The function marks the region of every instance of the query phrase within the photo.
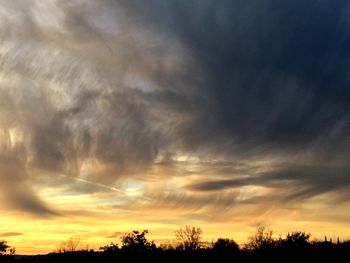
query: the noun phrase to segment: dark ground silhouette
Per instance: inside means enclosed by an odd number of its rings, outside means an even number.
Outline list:
[[[273,238],[272,231],[267,231],[262,227],[258,228],[257,232],[249,238],[247,243],[241,247],[232,239],[224,238],[219,238],[217,241],[210,244],[201,242],[201,237],[202,229],[187,226],[179,229],[176,233],[178,241],[176,246],[156,246],[154,242],[147,240],[146,235],[149,231],[135,231],[125,234],[121,239],[122,243],[121,247],[114,243],[101,247],[99,251],[79,249],[75,246],[70,246],[71,250],[58,250],[58,252],[37,256],[28,256],[4,255],[0,256],[0,262],[48,262],[52,263],[83,262],[89,263],[98,262],[106,263],[113,262],[215,262],[297,262],[303,261],[319,262],[339,260],[346,263],[350,258],[350,241],[344,241],[340,242],[339,239],[334,243],[325,239],[324,241],[310,240],[310,234],[298,231],[287,234],[285,237]]]

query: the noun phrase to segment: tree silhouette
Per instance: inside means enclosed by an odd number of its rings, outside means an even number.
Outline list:
[[[267,231],[264,226],[259,226],[255,234],[249,237],[248,241],[245,245],[245,249],[250,251],[265,250],[273,248],[275,246],[276,242],[272,237],[273,233],[271,230]]]
[[[175,231],[175,235],[179,244],[178,248],[181,250],[195,250],[201,248],[201,240],[202,230],[199,228],[193,227],[186,225],[184,228],[180,226],[180,229]]]
[[[139,252],[143,251],[156,249],[156,247],[153,241],[149,242],[146,237],[146,235],[148,232],[148,230],[144,230],[140,233],[139,231],[133,231],[122,236],[122,249],[125,250],[135,252]]]
[[[1,241],[0,242],[0,254],[2,254],[6,253],[6,252],[9,247],[7,244],[7,241],[3,241],[5,240]]]
[[[57,249],[57,253],[75,252],[78,250],[81,243],[81,240],[77,237],[72,237],[67,240],[61,243]]]
[[[286,238],[282,240],[282,247],[287,248],[304,248],[310,245],[309,238],[310,240],[311,234],[305,233],[306,232],[294,231],[296,232],[288,233],[286,237]]]
[[[109,245],[103,246],[99,248],[102,251],[106,253],[114,253],[120,250],[119,249],[119,248],[117,244],[112,243]]]
[[[218,253],[221,254],[225,254],[236,253],[239,251],[239,247],[237,243],[232,239],[224,238],[219,238],[213,245],[212,247],[213,251]]]

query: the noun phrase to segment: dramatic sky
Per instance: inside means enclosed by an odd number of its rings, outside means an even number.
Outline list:
[[[84,244],[97,246],[117,241],[122,233],[135,229],[150,229],[149,237],[160,242],[174,237],[174,230],[185,224],[199,226],[204,230],[204,238],[209,241],[219,237],[231,237],[241,244],[260,223],[282,234],[295,229],[310,232],[317,238],[326,235],[350,239],[350,4],[348,0],[195,0],[73,0],[0,0],[0,237],[16,247],[18,253],[42,253],[54,250],[58,243],[72,236],[79,236]]]

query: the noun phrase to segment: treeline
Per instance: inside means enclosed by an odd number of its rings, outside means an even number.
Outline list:
[[[202,241],[202,229],[189,226],[185,226],[175,231],[176,240],[172,243],[168,243],[157,246],[154,242],[147,239],[148,231],[133,231],[122,236],[120,246],[116,243],[112,243],[102,247],[97,251],[88,247],[82,247],[79,239],[75,237],[61,243],[56,251],[45,256],[19,257],[7,255],[6,261],[37,262],[136,262],[148,261],[159,262],[200,261],[222,261],[227,260],[239,262],[245,262],[251,260],[268,260],[271,262],[294,262],[297,260],[321,260],[319,261],[349,258],[350,254],[350,241],[328,240],[311,240],[311,234],[299,231],[292,232],[283,237],[274,237],[273,232],[267,230],[263,227],[259,227],[256,232],[252,235],[244,245],[240,246],[233,239],[225,238],[219,238],[214,242],[209,243]],[[3,248],[2,253],[7,251]]]

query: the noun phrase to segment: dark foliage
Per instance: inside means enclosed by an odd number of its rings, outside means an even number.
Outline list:
[[[115,253],[119,251],[120,250],[117,244],[112,243],[109,245],[105,245],[107,246],[100,247],[100,250],[104,252],[105,253]]]
[[[8,246],[6,241],[0,241],[0,254],[5,253],[9,247],[10,246]]]
[[[281,240],[281,247],[288,249],[306,249],[311,245],[309,240],[311,236],[310,234],[304,232],[294,231],[296,232],[288,233],[286,237],[286,238]]]
[[[238,253],[240,249],[239,248],[238,244],[232,239],[224,238],[219,238],[213,245],[212,250],[217,254],[224,254],[226,255]]]
[[[7,243],[7,241],[3,240],[1,241],[0,242],[0,255],[14,255],[16,251],[14,247],[10,247]],[[4,259],[3,257],[2,259]]]
[[[148,232],[148,230],[145,230],[141,232],[137,231],[134,231],[130,233],[125,234],[122,238],[122,250],[124,250],[130,252],[143,252],[156,249],[156,246],[153,241],[149,242],[146,237],[146,235]]]

